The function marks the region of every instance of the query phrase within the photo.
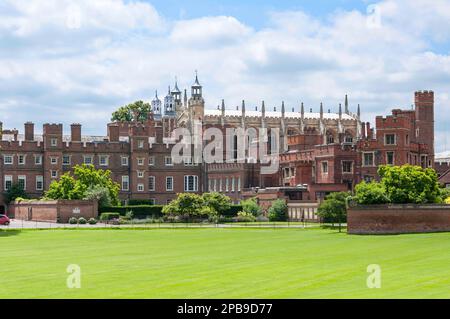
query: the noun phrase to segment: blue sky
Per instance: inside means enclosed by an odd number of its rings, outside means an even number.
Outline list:
[[[82,122],[84,134],[104,135],[111,112],[119,106],[139,99],[150,101],[157,89],[163,96],[177,75],[180,87],[189,88],[193,81],[194,70],[198,70],[208,108],[215,108],[223,98],[228,108],[235,108],[244,98],[250,108],[260,104],[264,99],[268,108],[280,106],[283,100],[288,108],[298,110],[301,102],[317,111],[322,101],[326,109],[336,111],[345,94],[349,94],[351,111],[361,104],[363,120],[373,122],[376,115],[387,114],[394,108],[410,108],[415,90],[434,90],[436,95],[436,147],[439,152],[450,148],[449,129],[446,124],[450,119],[450,32],[450,0],[389,0],[367,1],[344,0],[332,1],[234,1],[202,0],[192,1],[104,0],[100,1],[40,0],[0,0],[0,119],[6,128],[23,128],[23,122],[34,121],[38,132],[46,122],[64,123],[66,133],[73,122]]]

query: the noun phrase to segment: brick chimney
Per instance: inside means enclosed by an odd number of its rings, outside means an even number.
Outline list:
[[[118,142],[119,140],[119,125],[117,124],[109,124],[108,127],[108,137],[110,142]]]
[[[71,141],[74,142],[81,142],[81,124],[75,123],[73,124],[71,124]]]
[[[367,137],[369,140],[373,139],[373,131],[370,127],[370,122],[367,122],[366,125],[367,129],[366,130]]]
[[[27,122],[24,124],[25,134],[25,141],[33,141],[34,139],[34,124],[31,122]]]

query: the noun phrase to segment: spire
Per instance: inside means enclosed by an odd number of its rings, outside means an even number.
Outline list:
[[[340,102],[339,104],[339,119],[343,118],[342,117],[342,106]]]
[[[187,91],[185,88],[184,93],[184,106],[187,107],[187,103],[188,99],[187,98]]]
[[[181,93],[178,87],[177,78],[176,76],[175,79],[175,83],[174,90],[171,92],[176,93]]]
[[[198,73],[196,69],[195,72],[195,81],[193,86],[201,86],[198,79]]]
[[[245,100],[242,100],[242,114],[245,114]]]
[[[284,101],[282,101],[281,111],[283,118],[285,114],[285,106]]]
[[[263,99],[261,108],[262,116],[263,117],[265,117],[265,103]]]
[[[225,114],[225,103],[223,98],[222,101],[221,108],[222,116],[226,115]]]
[[[303,120],[304,116],[304,104],[302,101],[301,106],[301,117]]]
[[[323,104],[321,101],[320,106],[320,117],[322,120],[323,116]]]
[[[349,114],[349,107],[348,100],[348,96],[346,93],[345,98],[345,113],[348,114]]]
[[[360,110],[360,104],[358,104],[357,109],[357,118],[360,119],[360,113],[361,115]]]

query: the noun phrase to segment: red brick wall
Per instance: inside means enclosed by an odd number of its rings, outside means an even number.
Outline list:
[[[359,206],[349,209],[347,219],[349,234],[387,234],[418,233],[433,232],[450,231],[450,205],[373,205],[369,206]]]
[[[87,219],[92,218],[98,218],[98,205],[96,201],[70,200],[58,200],[56,201],[27,201],[11,204],[8,209],[10,216],[16,219],[37,221],[56,222],[67,223],[71,217],[77,217],[75,218],[83,217]]]

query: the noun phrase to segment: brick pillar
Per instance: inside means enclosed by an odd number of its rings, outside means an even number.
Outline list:
[[[25,130],[25,141],[33,141],[34,139],[34,124],[31,122],[27,122],[24,124]]]

